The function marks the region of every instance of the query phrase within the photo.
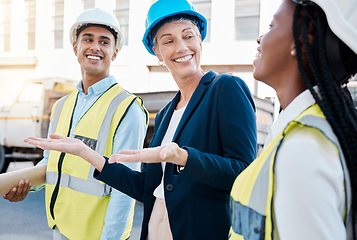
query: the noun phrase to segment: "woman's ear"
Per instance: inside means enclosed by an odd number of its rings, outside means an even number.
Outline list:
[[[202,52],[202,39],[200,34],[200,42],[201,54]]]
[[[291,44],[290,51],[291,56],[296,56],[296,47],[294,42]]]
[[[155,46],[152,47],[152,48],[159,61],[161,61],[162,63],[163,59],[159,53],[159,52]]]

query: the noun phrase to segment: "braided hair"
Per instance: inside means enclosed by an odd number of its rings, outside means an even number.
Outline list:
[[[297,55],[298,66],[304,82],[323,112],[338,139],[342,149],[350,175],[352,194],[352,199],[351,214],[353,239],[357,239],[356,234],[357,198],[357,113],[350,94],[347,88],[347,83],[350,77],[357,73],[357,55],[332,33],[328,25],[326,17],[322,9],[315,4],[303,5],[297,4],[294,13],[293,28],[293,32]],[[340,59],[339,64],[344,66],[345,75],[341,76],[341,70],[336,70],[331,65],[331,58],[328,57],[330,49],[326,50],[326,36],[332,36],[339,41],[334,42],[340,53]],[[314,86],[318,86],[318,93],[315,91]]]

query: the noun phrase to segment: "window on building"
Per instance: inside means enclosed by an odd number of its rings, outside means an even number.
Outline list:
[[[236,41],[247,41],[254,40],[258,37],[259,33],[259,27],[260,5],[260,0],[235,0],[235,37]]]
[[[95,7],[95,0],[82,0],[83,4],[83,8],[84,10],[91,9]]]
[[[3,44],[3,45],[0,49],[1,49],[6,52],[9,51],[10,51],[10,40],[11,34],[10,36],[11,30],[10,32],[11,26],[11,0],[1,0],[0,2],[2,6],[2,13],[0,17],[1,21],[1,25],[0,32]]]
[[[63,39],[64,11],[64,0],[54,0],[54,14],[53,18],[54,26],[54,48],[58,49],[59,48],[63,48]]]
[[[116,0],[116,8],[114,11],[114,13],[120,24],[120,28],[123,35],[123,43],[124,45],[128,45],[129,31],[129,0]]]
[[[207,20],[207,33],[206,37],[204,41],[206,42],[210,42],[211,23],[211,0],[191,0],[192,3],[200,14],[202,14]]]
[[[27,19],[26,17],[27,25],[28,44],[28,49],[30,50],[34,50],[35,48],[35,41],[36,23],[36,0],[26,0],[27,12]]]

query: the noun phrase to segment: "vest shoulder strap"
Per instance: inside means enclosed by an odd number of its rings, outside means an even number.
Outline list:
[[[52,129],[48,129],[53,131],[49,133],[54,133],[58,124],[61,114],[62,109],[67,99],[71,100],[75,102],[75,100],[77,97],[79,91],[77,89],[69,94],[64,96],[55,102],[53,106],[52,107],[51,121]]]
[[[350,229],[351,218],[350,214],[351,206],[352,192],[350,179],[349,172],[342,149],[338,140],[337,136],[335,135],[331,126],[327,121],[321,110],[317,104],[314,104],[299,117],[296,122],[306,127],[310,127],[315,129],[321,132],[330,142],[334,144],[338,152],[344,175],[346,210],[345,223]]]

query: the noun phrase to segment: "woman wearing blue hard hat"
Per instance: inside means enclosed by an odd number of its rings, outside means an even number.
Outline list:
[[[228,239],[230,220],[229,193],[236,176],[252,162],[256,153],[256,125],[253,100],[246,84],[237,77],[225,74],[217,74],[212,71],[204,73],[200,67],[202,40],[206,37],[207,21],[187,0],[158,0],[151,7],[148,13],[143,41],[149,53],[156,55],[159,61],[169,69],[179,89],[173,100],[157,114],[155,121],[155,131],[149,148],[142,151],[122,151],[110,158],[109,162],[76,140],[53,136],[52,144],[46,144],[47,139],[38,146],[45,148],[50,147],[80,155],[94,165],[98,169],[97,178],[144,203],[144,212],[141,239],[158,240],[191,240],[206,239],[218,240]],[[146,163],[141,172],[134,172],[123,165],[112,162],[136,162],[138,161]],[[30,139],[34,145],[39,142]]]
[[[258,38],[258,52],[253,64],[255,68],[253,74],[256,79],[269,85],[275,89],[283,110],[271,127],[264,150],[256,160],[242,173],[237,177],[232,190],[232,239],[287,239],[291,240],[312,239],[330,240],[357,239],[356,223],[357,201],[357,113],[347,87],[348,80],[357,73],[357,1],[347,0],[283,0],[271,23],[269,32]]]

